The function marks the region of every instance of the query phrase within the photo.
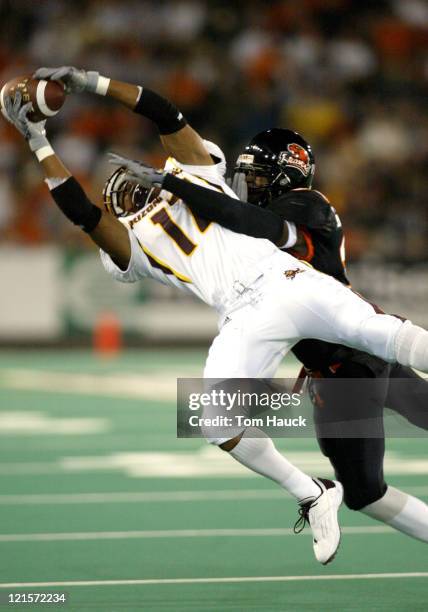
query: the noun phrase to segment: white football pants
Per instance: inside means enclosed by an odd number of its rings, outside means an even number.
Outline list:
[[[404,324],[399,318],[384,314],[378,314],[371,305],[339,282],[300,263],[290,271],[290,259],[279,257],[283,254],[279,252],[272,259],[264,275],[245,290],[237,299],[231,312],[225,314],[220,324],[220,331],[210,347],[204,371],[204,378],[221,380],[232,378],[273,378],[278,367],[285,354],[302,338],[312,338],[342,344],[368,352],[391,362],[396,360],[395,337]],[[218,440],[210,439],[214,443],[221,444],[225,439]]]

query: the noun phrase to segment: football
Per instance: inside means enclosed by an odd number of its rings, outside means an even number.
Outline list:
[[[34,110],[28,116],[31,121],[36,122],[43,120],[56,115],[63,105],[65,100],[65,94],[63,86],[59,82],[34,79],[30,76],[22,76],[12,79],[3,85],[0,94],[0,102],[2,113],[4,106],[4,96],[9,95],[14,96],[15,92],[19,90],[22,94],[22,104],[29,102],[33,103]]]

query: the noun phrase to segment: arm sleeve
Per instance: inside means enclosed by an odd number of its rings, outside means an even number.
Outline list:
[[[268,209],[275,212],[283,218],[298,225],[302,225],[312,229],[320,229],[328,227],[333,212],[328,200],[318,191],[307,189],[293,190],[276,199],[268,205]]]
[[[148,271],[149,263],[134,233],[128,228],[128,233],[131,246],[131,257],[127,269],[123,270],[115,264],[109,254],[100,249],[100,255],[102,264],[107,273],[111,275],[117,281],[125,283],[133,283],[148,275]]]
[[[91,233],[97,226],[101,218],[102,214],[101,210],[92,203],[87,197],[83,189],[74,177],[70,177],[60,181],[51,179],[47,180],[51,195],[54,200],[65,216],[73,223],[88,233]]]
[[[171,174],[167,174],[161,187],[181,198],[192,211],[209,221],[215,222],[230,230],[258,238],[264,238],[276,243],[281,239],[284,227],[284,222],[276,212],[268,210],[246,203],[214,190],[199,186],[176,177]]]

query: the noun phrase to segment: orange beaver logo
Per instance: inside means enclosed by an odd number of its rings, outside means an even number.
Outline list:
[[[292,153],[293,157],[297,158],[301,161],[308,165],[309,161],[309,156],[306,150],[301,146],[296,143],[292,143],[287,146],[288,150]]]
[[[291,143],[287,145],[287,151],[282,151],[279,155],[278,161],[280,165],[284,164],[288,166],[291,166],[299,170],[304,176],[308,176],[310,169],[310,158],[308,152],[300,145],[296,143]]]

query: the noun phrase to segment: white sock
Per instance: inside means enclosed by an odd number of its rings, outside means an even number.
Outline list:
[[[320,496],[320,488],[310,477],[294,466],[283,456],[278,452],[270,438],[266,437],[248,437],[244,434],[238,444],[230,451],[230,455],[243,465],[255,472],[269,478],[277,483],[299,501],[308,498]]]
[[[428,505],[416,498],[390,486],[389,486],[384,496],[379,500],[365,507],[361,511],[369,516],[383,522],[408,535],[428,543]]]

